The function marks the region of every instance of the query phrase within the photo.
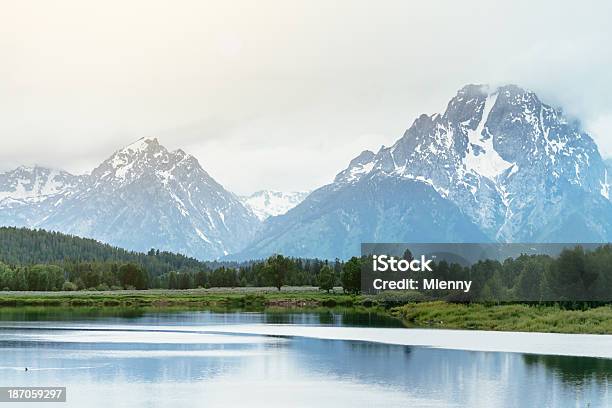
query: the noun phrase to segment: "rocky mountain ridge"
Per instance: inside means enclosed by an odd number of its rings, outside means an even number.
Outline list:
[[[61,175],[72,182],[65,189],[49,184],[42,191],[49,191],[54,194],[38,195],[32,187],[29,201],[2,219],[2,224],[42,228],[95,239],[131,250],[146,251],[152,247],[181,253],[201,259],[215,259],[240,249],[252,238],[260,222],[250,209],[246,208],[234,194],[226,190],[205,171],[194,157],[181,150],[169,151],[153,139],[143,138],[116,152],[92,171],[90,175],[76,178],[63,171]],[[5,204],[24,189],[10,187],[10,181],[0,184]],[[30,176],[38,180],[41,176],[37,173]],[[45,175],[49,170],[40,170]]]
[[[365,151],[352,160],[347,168],[338,174],[333,183],[316,190],[299,205],[284,215],[267,223],[255,241],[244,252],[242,256],[256,257],[269,252],[304,253],[314,256],[350,256],[358,253],[360,242],[428,242],[479,242],[489,241],[512,242],[607,242],[612,239],[612,215],[607,168],[593,139],[581,129],[580,124],[567,119],[562,112],[540,101],[536,94],[513,85],[493,89],[480,85],[469,85],[458,91],[442,114],[420,115],[396,143],[377,152]],[[428,231],[429,241],[424,241],[423,233],[401,234],[396,230],[411,231],[414,223],[431,218],[443,224],[438,234]],[[404,228],[388,225],[381,213],[395,218]],[[345,220],[328,232],[324,227],[334,220]],[[318,229],[325,232],[314,240],[306,235],[317,234]],[[479,236],[463,223],[473,226],[483,234]],[[397,196],[400,191],[406,195],[403,204]],[[422,206],[415,207],[415,197],[422,201]],[[460,230],[449,230],[453,225],[461,226]]]

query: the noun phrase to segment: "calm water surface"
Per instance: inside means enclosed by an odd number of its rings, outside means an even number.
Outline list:
[[[612,407],[612,360],[605,359],[508,353],[461,351],[338,340],[324,340],[290,337],[209,333],[193,328],[220,325],[257,324],[292,324],[325,326],[400,327],[398,322],[379,315],[341,311],[332,313],[219,313],[207,312],[145,313],[129,311],[109,315],[61,311],[22,311],[0,312],[0,386],[67,386],[68,407],[419,407]]]

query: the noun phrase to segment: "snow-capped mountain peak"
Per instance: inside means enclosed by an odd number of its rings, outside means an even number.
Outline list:
[[[261,190],[249,196],[241,196],[240,198],[243,203],[252,210],[253,213],[262,221],[270,217],[284,214],[291,209],[300,204],[309,193],[300,191],[296,192],[283,192],[271,190]]]
[[[10,181],[5,174],[0,176],[0,186],[7,185],[12,188],[0,190],[21,197],[40,197],[40,205],[25,205],[17,209],[0,213],[0,224],[34,226],[95,239],[129,249],[144,251],[153,247],[182,253],[202,259],[218,258],[245,245],[259,226],[259,220],[235,195],[226,190],[201,167],[197,159],[181,150],[169,151],[155,139],[143,138],[117,151],[92,171],[91,175],[78,179],[79,183],[67,190],[58,182],[60,176],[67,177],[67,173],[16,170]],[[28,180],[24,173],[39,174],[34,181]]]
[[[431,115],[421,114],[395,143],[376,152],[365,151],[351,161],[347,168],[338,174],[333,183],[312,192],[301,205],[268,223],[258,240],[243,252],[248,257],[261,257],[267,253],[282,252],[292,255],[329,256],[351,256],[359,254],[359,242],[478,242],[491,241],[514,242],[609,242],[612,238],[612,206],[610,202],[610,166],[606,167],[595,143],[576,121],[568,120],[561,111],[542,102],[534,92],[510,84],[494,89],[481,85],[466,85],[451,98],[444,112]]]
[[[95,169],[93,170],[92,175],[94,179],[117,184],[125,184],[137,179],[148,173],[167,170],[168,165],[178,160],[171,153],[158,143],[157,139],[142,138],[137,141],[127,146],[116,152]]]
[[[119,151],[125,153],[140,153],[138,152],[146,151],[149,147],[158,148],[160,147],[158,140],[155,138],[151,138],[143,137],[125,147]]]
[[[179,149],[170,151],[160,144],[156,138],[142,138],[116,152],[92,171],[92,181],[94,185],[112,185],[114,189],[142,179],[154,179],[166,185],[176,179],[177,174],[191,173],[199,175],[205,182],[212,185],[216,188],[220,187],[201,166],[196,158]]]
[[[48,198],[65,193],[75,187],[81,180],[81,176],[75,176],[67,172],[39,166],[20,166],[14,170],[0,174],[0,202],[10,203],[17,202],[28,203],[41,202]]]
[[[507,219],[519,216],[519,209],[512,208],[523,201],[513,198],[529,191],[535,200],[542,199],[538,193],[560,183],[567,183],[590,193],[597,193],[609,199],[608,178],[596,145],[589,135],[583,132],[578,124],[567,120],[560,111],[541,102],[535,93],[510,84],[493,90],[484,85],[466,85],[452,98],[443,114],[421,115],[395,144],[376,153],[364,152],[352,161],[347,168],[336,177],[335,184],[354,183],[373,177],[397,177],[421,182],[432,187],[442,196],[454,202],[493,239],[515,240],[519,231],[507,231],[511,224]],[[525,180],[535,178],[546,184],[538,186]]]
[[[87,177],[83,176],[76,176],[64,171],[37,166],[22,166],[16,169],[0,174],[0,225],[19,226],[36,226],[45,219],[66,199],[76,192]]]
[[[334,181],[348,183],[356,181],[360,178],[361,175],[368,174],[374,167],[376,154],[369,150],[363,151],[355,158],[350,162],[348,167],[337,175],[336,176]]]

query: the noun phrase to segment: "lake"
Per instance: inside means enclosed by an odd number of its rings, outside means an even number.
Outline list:
[[[41,309],[31,310],[5,309],[0,315],[0,386],[66,386],[68,402],[59,406],[87,407],[402,407],[612,407],[612,359],[607,358],[612,351],[611,336],[579,336],[514,333],[485,333],[404,328],[399,321],[374,313],[345,311],[323,312],[282,312],[268,313],[184,311],[163,313],[122,310],[114,312]],[[585,354],[599,356],[548,355],[552,352],[559,354]]]

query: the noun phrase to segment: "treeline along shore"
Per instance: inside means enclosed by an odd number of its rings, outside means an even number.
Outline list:
[[[2,227],[0,231],[0,290],[11,291],[52,291],[97,290],[102,291],[128,289],[186,289],[220,287],[311,286],[332,286],[340,282],[343,263],[339,260],[329,261],[314,259],[286,258],[280,255],[269,259],[239,263],[235,262],[204,262],[178,254],[152,249],[146,253],[129,251],[87,239],[46,231]],[[323,282],[326,277],[329,282]]]
[[[343,292],[357,294],[361,291],[362,268],[367,259],[354,257],[347,261],[293,258],[278,254],[265,259],[240,263],[224,262],[203,262],[177,254],[152,249],[146,253],[131,252],[91,240],[51,232],[12,228],[0,228],[0,291],[87,291],[259,287],[308,286],[327,291],[340,286]],[[556,257],[545,255],[523,255],[502,261],[482,260],[468,266],[443,261],[433,264],[428,277],[443,280],[460,280],[473,282],[468,294],[423,289],[407,295],[414,301],[440,299],[462,302],[526,301],[544,303],[555,301],[567,304],[575,303],[595,305],[612,301],[612,245],[603,245],[588,251],[579,246],[565,249]]]
[[[51,232],[12,228],[0,228],[0,307],[186,307],[313,308],[356,307],[380,311],[395,316],[410,325],[470,329],[539,331],[578,333],[612,333],[612,307],[606,298],[612,291],[612,246],[604,245],[592,251],[586,251],[579,246],[565,250],[557,257],[542,255],[525,255],[503,261],[486,260],[467,266],[442,262],[434,265],[434,276],[460,278],[479,277],[469,297],[448,296],[447,302],[431,301],[440,294],[414,291],[385,292],[374,295],[360,294],[362,264],[366,259],[355,257],[347,261],[292,258],[278,255],[262,260],[240,263],[203,262],[177,254],[152,249],[146,253],[130,252],[91,240]]]

